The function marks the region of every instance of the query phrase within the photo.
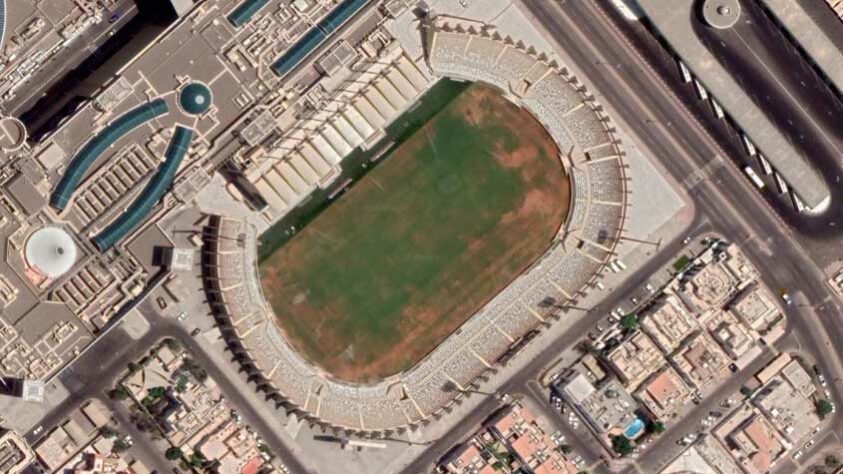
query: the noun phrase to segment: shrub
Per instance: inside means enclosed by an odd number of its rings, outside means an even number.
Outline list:
[[[165,458],[170,461],[174,461],[179,459],[184,455],[181,449],[177,447],[171,447],[166,450],[165,454]]]
[[[623,435],[611,436],[612,449],[621,456],[626,456],[632,453],[634,449],[632,442],[625,436]]]

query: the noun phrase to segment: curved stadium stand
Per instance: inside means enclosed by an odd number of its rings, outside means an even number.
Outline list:
[[[497,360],[515,343],[553,317],[547,303],[552,298],[555,307],[579,299],[599,275],[620,238],[626,213],[627,178],[618,140],[613,136],[608,119],[582,86],[565,69],[546,61],[515,40],[444,25],[432,25],[427,38],[427,64],[436,76],[484,82],[498,88],[533,114],[547,129],[568,161],[564,164],[572,182],[572,208],[559,240],[538,262],[495,297],[419,363],[407,371],[373,384],[351,384],[339,381],[306,362],[285,340],[263,295],[257,271],[257,229],[242,220],[214,215],[206,231],[203,249],[203,279],[209,303],[229,347],[258,387],[287,411],[326,427],[365,434],[388,433],[427,423],[438,417],[485,373],[494,369]]]

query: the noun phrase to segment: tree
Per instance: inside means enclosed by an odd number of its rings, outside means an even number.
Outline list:
[[[195,468],[199,468],[200,467],[207,461],[202,454],[198,453],[193,453],[190,458],[190,466]]]
[[[166,450],[165,454],[165,458],[170,461],[175,461],[183,457],[183,453],[181,449],[177,447],[171,447]]]
[[[179,393],[183,393],[187,388],[188,379],[186,375],[182,374],[177,377],[175,388],[175,391]]]
[[[131,443],[122,438],[115,441],[112,446],[112,453],[118,454],[127,451],[131,447]]]
[[[562,454],[570,454],[573,450],[571,446],[566,444],[562,444],[558,448]]]
[[[107,425],[103,425],[105,426],[100,427],[99,432],[100,436],[107,439],[115,437],[118,433],[116,430],[109,426]]]
[[[830,454],[825,457],[824,462],[826,466],[833,469],[838,467],[839,465],[840,467],[840,460],[837,456],[833,454]]]
[[[181,343],[177,340],[173,338],[168,337],[162,341],[163,345],[167,347],[170,350],[174,352],[181,352],[182,347]]]
[[[656,434],[660,434],[664,432],[665,430],[665,426],[663,422],[662,421],[658,421],[652,424],[652,432]]]
[[[634,448],[630,440],[625,436],[623,435],[611,436],[612,449],[618,454],[623,457],[628,455],[633,452]]]
[[[832,404],[828,400],[824,399],[820,399],[816,404],[816,409],[818,416],[822,419],[832,412],[833,408]]]
[[[122,385],[118,385],[118,386],[108,392],[109,397],[113,400],[120,401],[126,400],[129,396],[128,392]]]
[[[134,415],[133,413],[131,420],[135,425],[137,429],[143,432],[153,432],[156,426],[154,420],[150,415],[143,411],[138,410]]]
[[[754,392],[754,390],[746,386],[742,386],[740,389],[740,393],[746,397],[748,398],[751,397]]]
[[[635,330],[638,326],[638,319],[637,314],[631,313],[626,315],[621,319],[620,323],[623,328],[627,330]]]
[[[207,373],[204,368],[191,358],[185,358],[183,367],[191,373],[191,374],[198,382],[203,383],[208,377]]]
[[[153,387],[149,389],[148,390],[148,395],[153,398],[155,399],[159,399],[165,396],[166,394],[166,389],[163,387],[157,386],[159,387]]]
[[[147,390],[147,396],[143,398],[141,402],[145,407],[150,408],[154,406],[161,399],[166,396],[166,388],[158,386],[160,387],[152,387]]]

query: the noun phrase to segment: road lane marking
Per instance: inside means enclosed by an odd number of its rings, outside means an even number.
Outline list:
[[[715,155],[714,157],[701,167],[698,168],[682,181],[681,185],[690,191],[701,183],[706,180],[717,171],[720,167],[724,166],[724,159],[719,155]]]

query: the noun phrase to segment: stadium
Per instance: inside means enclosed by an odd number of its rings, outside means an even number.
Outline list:
[[[424,23],[424,64],[413,68],[412,75],[421,75],[433,82],[446,78],[491,86],[539,121],[556,144],[565,173],[570,181],[570,204],[563,223],[548,250],[413,366],[374,382],[351,382],[340,379],[306,359],[289,341],[264,293],[258,268],[259,230],[247,220],[213,215],[203,235],[203,279],[210,306],[228,345],[260,390],[286,411],[327,428],[364,434],[381,435],[418,427],[437,419],[499,364],[500,359],[527,336],[551,324],[561,308],[580,299],[598,277],[611,257],[622,233],[627,204],[627,177],[620,144],[605,113],[583,86],[565,69],[520,41],[454,20],[433,18]],[[377,75],[379,81],[365,87],[416,83],[408,71],[404,55],[399,57],[397,67]],[[266,177],[260,177],[257,188],[278,211],[292,207]],[[356,120],[354,128],[377,130],[386,124],[368,121],[363,109],[342,112],[343,117]],[[294,167],[299,156],[289,158]],[[366,107],[378,104],[370,98]],[[371,97],[365,90],[356,95]],[[349,153],[353,142],[345,144]]]

